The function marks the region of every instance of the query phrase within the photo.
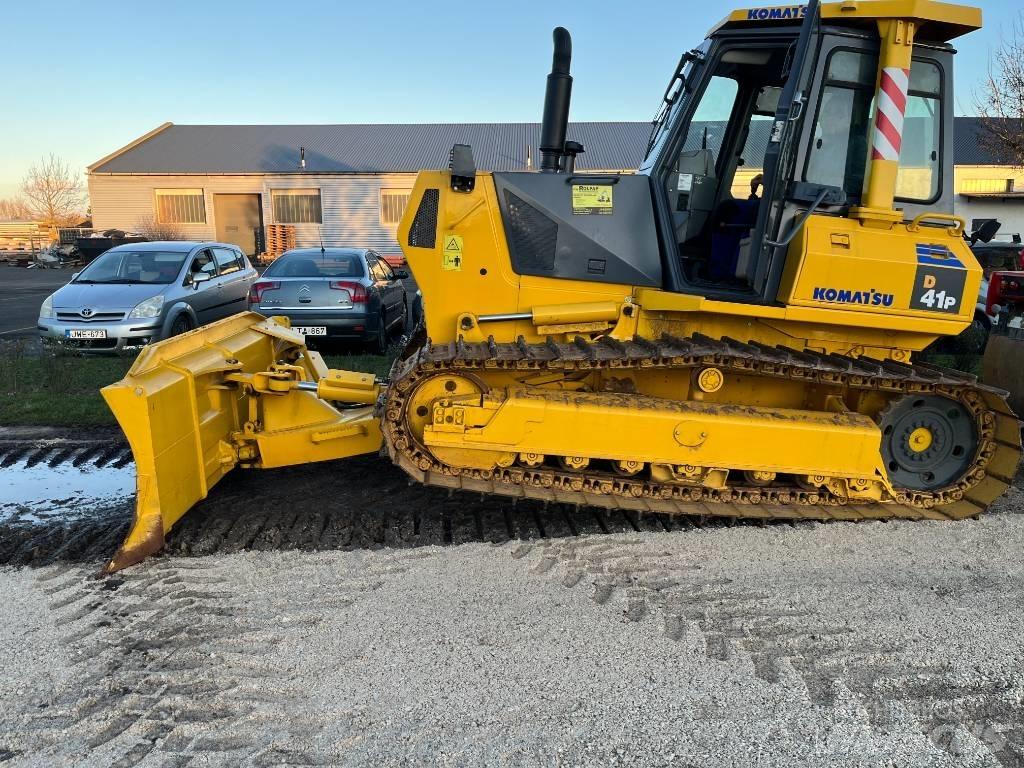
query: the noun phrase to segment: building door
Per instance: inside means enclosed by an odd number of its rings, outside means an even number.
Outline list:
[[[246,255],[252,256],[256,255],[256,233],[261,224],[261,196],[257,194],[214,194],[214,212],[217,241],[238,245]]]

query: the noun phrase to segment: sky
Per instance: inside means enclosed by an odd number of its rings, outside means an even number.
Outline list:
[[[165,122],[184,124],[255,124],[539,121],[551,52],[551,29],[560,24],[574,36],[572,120],[650,120],[680,53],[700,43],[708,29],[738,4],[681,0],[558,2],[551,0],[518,0],[514,3],[386,0],[379,2],[177,0],[172,3],[29,0],[8,0],[4,13],[3,108],[0,112],[0,197],[13,196],[29,167],[52,152],[84,175],[85,167]],[[985,28],[957,41],[956,113],[974,114],[974,94],[987,70],[988,57],[1021,14],[1021,0],[975,0],[983,9]]]

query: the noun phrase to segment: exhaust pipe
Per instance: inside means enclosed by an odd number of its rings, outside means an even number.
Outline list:
[[[560,159],[564,153],[571,95],[572,78],[570,74],[571,52],[571,38],[569,33],[564,27],[556,27],[553,32],[554,49],[551,73],[547,77],[547,81],[541,132],[540,148],[541,156],[540,171],[545,172],[558,172],[560,168]]]

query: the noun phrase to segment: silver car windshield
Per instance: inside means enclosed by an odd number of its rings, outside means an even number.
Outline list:
[[[101,255],[86,267],[73,282],[80,283],[115,284],[170,284],[177,278],[188,252],[138,251],[125,250],[121,251],[110,250]]]
[[[330,278],[349,278],[365,276],[362,260],[358,254],[335,254],[328,253],[293,253],[284,255],[273,263],[264,273],[263,277]]]

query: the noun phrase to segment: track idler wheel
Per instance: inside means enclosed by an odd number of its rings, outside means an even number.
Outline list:
[[[891,481],[895,487],[923,491],[939,489],[956,483],[968,469],[977,451],[978,441],[974,416],[960,403],[938,395],[911,394],[894,401],[880,415],[880,426],[882,433],[881,452]]]

